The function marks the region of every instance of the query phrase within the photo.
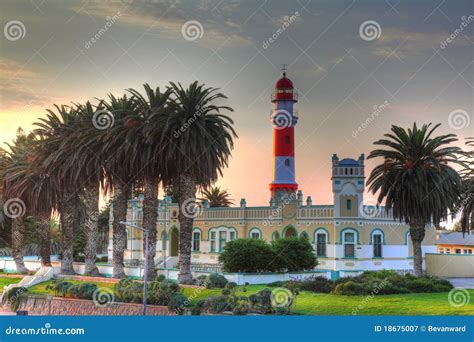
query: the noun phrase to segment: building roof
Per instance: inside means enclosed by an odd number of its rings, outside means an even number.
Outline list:
[[[339,161],[338,165],[343,166],[359,166],[359,165],[358,161],[355,160],[350,158],[346,158]]]
[[[460,232],[452,232],[448,233],[442,233],[439,235],[439,239],[437,243],[438,244],[464,245],[469,246],[474,246],[474,234],[464,234]]]

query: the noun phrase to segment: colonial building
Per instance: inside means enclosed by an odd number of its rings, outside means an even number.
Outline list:
[[[353,271],[386,269],[409,270],[413,269],[412,249],[408,225],[393,220],[390,212],[386,212],[384,208],[364,204],[365,175],[364,158],[363,153],[356,159],[346,158],[340,159],[335,153],[332,157],[332,179],[333,203],[325,205],[313,205],[310,195],[304,200],[295,178],[295,157],[294,142],[295,126],[298,120],[293,108],[298,98],[290,81],[283,72],[283,77],[277,81],[272,99],[274,110],[272,117],[274,136],[273,180],[270,184],[270,198],[268,206],[248,207],[245,199],[241,199],[239,207],[210,208],[206,202],[196,210],[192,238],[192,261],[195,268],[217,265],[219,255],[227,242],[240,238],[251,238],[272,241],[283,237],[298,236],[307,238],[312,244],[319,263],[317,268],[334,271]],[[180,208],[167,197],[160,201],[157,226],[158,235],[157,252],[157,261],[160,267],[174,267],[177,261],[179,241],[179,226],[178,215]],[[142,238],[140,232],[129,230],[125,260],[139,260],[143,258],[142,249]],[[142,216],[142,202],[139,198],[129,201],[128,221],[140,225]],[[436,252],[435,230],[429,228],[423,243],[423,254]],[[109,257],[112,257],[112,240],[109,246]]]

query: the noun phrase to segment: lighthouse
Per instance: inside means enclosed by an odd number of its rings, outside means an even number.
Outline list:
[[[294,105],[297,101],[297,94],[294,89],[292,81],[286,76],[286,70],[284,67],[282,71],[282,77],[275,83],[275,90],[270,100],[274,103],[274,108],[271,117],[274,132],[273,147],[273,180],[270,184],[271,199],[278,202],[283,197],[288,197],[295,193],[298,188],[295,178],[294,128],[297,122],[298,118],[293,109]]]

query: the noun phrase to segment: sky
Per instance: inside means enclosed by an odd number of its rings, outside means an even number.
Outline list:
[[[170,81],[188,84],[196,80],[209,86],[219,88],[229,99],[224,103],[236,110],[231,114],[238,134],[230,164],[217,184],[229,191],[236,204],[245,197],[248,205],[267,205],[270,197],[268,185],[272,179],[272,133],[270,96],[283,64],[287,64],[287,74],[299,92],[299,101],[296,105],[299,117],[295,132],[296,152],[296,179],[305,197],[311,195],[314,204],[331,204],[331,156],[336,152],[340,158],[358,158],[361,153],[368,154],[374,147],[373,143],[390,130],[391,125],[408,127],[416,123],[442,123],[438,133],[456,133],[461,147],[465,138],[474,135],[473,98],[474,72],[474,14],[472,1],[335,1],[300,0],[296,1],[261,0],[251,1],[119,1],[2,0],[0,14],[3,33],[0,38],[0,142],[12,141],[19,126],[26,131],[33,129],[33,123],[55,104],[68,104],[103,98],[109,93],[121,95],[129,88],[141,89],[144,83],[165,88]],[[370,159],[366,164],[366,174],[380,161]],[[374,197],[366,193],[366,202]]]

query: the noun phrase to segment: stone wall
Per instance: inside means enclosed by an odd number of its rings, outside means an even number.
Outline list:
[[[38,296],[29,296],[27,300],[21,304],[19,310],[27,310],[29,315],[58,315],[81,316],[97,315],[102,316],[143,315],[143,307],[141,304],[121,303],[112,303],[105,306],[99,306],[90,300],[85,300],[65,298]],[[161,306],[147,305],[147,315],[171,316],[176,314],[174,312],[170,312],[167,307]]]

